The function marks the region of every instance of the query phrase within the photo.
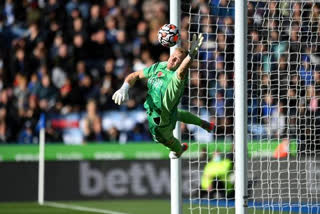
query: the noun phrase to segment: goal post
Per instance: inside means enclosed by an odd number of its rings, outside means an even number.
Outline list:
[[[235,165],[235,208],[236,214],[247,214],[248,199],[247,188],[247,6],[246,1],[240,0],[235,0],[235,24],[234,51],[235,55],[234,66],[234,89],[235,93],[234,97],[235,101],[234,106],[234,114],[235,118],[234,123],[234,131]]]
[[[176,159],[170,159],[170,177],[171,199],[171,214],[182,214],[182,178],[181,167],[182,163],[180,158]],[[180,0],[176,0],[174,1],[170,1],[170,23],[176,25],[180,30]],[[176,138],[181,139],[180,124],[179,120],[176,125],[176,127],[174,131],[174,135]],[[171,54],[175,51],[176,46],[170,48],[170,54]]]

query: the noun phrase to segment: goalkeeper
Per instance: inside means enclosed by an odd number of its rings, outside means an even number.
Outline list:
[[[161,143],[170,149],[170,158],[179,158],[184,151],[189,147],[186,143],[182,144],[172,135],[177,121],[200,126],[210,132],[213,128],[214,124],[200,119],[200,118],[188,112],[178,109],[177,107],[183,94],[185,85],[187,82],[187,76],[188,69],[191,64],[201,45],[203,40],[202,34],[200,34],[198,38],[194,33],[189,54],[188,51],[182,48],[176,48],[173,54],[169,58],[167,62],[158,62],[143,70],[132,73],[126,77],[124,83],[120,89],[114,93],[112,98],[116,104],[120,105],[128,100],[128,91],[134,84],[137,79],[141,79],[148,78],[147,87],[148,85],[148,92],[146,100],[144,104],[147,114],[150,131],[154,140],[157,142]]]

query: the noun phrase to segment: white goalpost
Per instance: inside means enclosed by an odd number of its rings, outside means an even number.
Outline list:
[[[182,214],[182,178],[181,167],[182,163],[180,158],[176,159],[171,159],[170,162],[170,173],[171,203],[171,214]],[[176,25],[180,30],[180,0],[175,0],[177,1],[170,1],[170,23]],[[174,129],[174,134],[176,138],[181,139],[180,124],[180,122],[177,122],[176,127],[175,131]],[[171,55],[174,51],[176,46],[170,48],[170,53]]]
[[[234,51],[234,89],[235,93],[234,98],[234,117],[234,128],[235,167],[235,202],[236,214],[247,214],[248,199],[247,188],[247,92],[247,36],[247,8],[246,1],[240,0],[235,0],[235,24]]]

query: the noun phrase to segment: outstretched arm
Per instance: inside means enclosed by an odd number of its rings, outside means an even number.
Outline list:
[[[115,92],[112,98],[116,104],[120,105],[128,100],[129,98],[128,92],[130,87],[133,87],[136,81],[136,80],[145,78],[143,71],[141,70],[142,71],[137,71],[128,75],[125,79],[125,80],[121,88]]]
[[[193,34],[193,38],[191,43],[191,47],[189,53],[182,62],[181,64],[176,71],[179,79],[182,80],[184,79],[188,71],[188,69],[192,62],[194,57],[195,57],[198,52],[198,51],[201,46],[203,41],[203,37],[201,33],[200,33],[198,37],[198,39],[196,34]]]
[[[133,87],[136,81],[136,80],[140,79],[144,79],[145,77],[143,71],[144,70],[139,70],[141,71],[137,71],[130,74],[125,78],[124,83],[128,83],[130,87]]]

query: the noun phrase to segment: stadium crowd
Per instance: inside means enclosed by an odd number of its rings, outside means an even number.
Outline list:
[[[36,126],[40,113],[44,112],[53,119],[58,115],[81,114],[82,122],[79,126],[84,137],[84,142],[95,141],[118,141],[122,131],[116,127],[104,128],[101,113],[106,111],[125,112],[133,110],[142,110],[146,91],[144,82],[137,84],[131,92],[131,98],[125,106],[116,106],[111,99],[113,93],[120,85],[127,74],[151,65],[157,61],[166,61],[169,56],[169,51],[158,43],[157,36],[158,30],[163,24],[168,23],[168,2],[163,0],[91,0],[6,0],[0,2],[0,142],[35,143],[37,134]],[[252,137],[290,137],[303,139],[319,136],[319,112],[320,56],[320,38],[319,5],[314,3],[284,2],[271,1],[258,3],[248,2],[248,95],[249,131]],[[228,0],[198,1],[183,1],[182,6],[181,37],[182,47],[188,47],[189,32],[203,32],[205,36],[205,43],[199,53],[199,59],[190,71],[190,84],[182,101],[181,106],[216,122],[214,137],[233,137],[233,114],[234,8],[233,1]],[[151,141],[144,121],[136,124],[132,130],[125,130],[127,141]],[[62,130],[49,123],[46,129],[48,141],[63,142]],[[187,133],[196,131],[192,127],[182,124],[183,138],[194,139],[196,135]]]
[[[48,114],[66,114],[85,111],[95,104],[98,111],[142,109],[145,93],[144,84],[139,84],[132,93],[132,99],[128,102],[128,106],[119,107],[115,105],[111,99],[112,95],[127,74],[153,64],[156,60],[168,58],[168,50],[157,43],[157,33],[159,28],[168,21],[168,5],[162,1],[146,1],[132,0],[126,1],[108,0],[104,1],[74,0],[63,1],[59,0],[22,0],[7,0],[0,3],[0,75],[0,99],[1,107],[0,138],[2,142],[9,142],[30,143],[34,142],[35,130],[40,112],[44,112]],[[83,130],[86,140],[94,140],[98,141],[112,139],[114,129],[103,131],[103,135],[93,136],[94,130],[98,132],[101,120],[91,118],[89,112]],[[49,141],[61,141],[61,133],[53,128],[48,135]],[[138,124],[136,128],[140,130],[142,124]],[[98,127],[90,127],[94,125]]]

